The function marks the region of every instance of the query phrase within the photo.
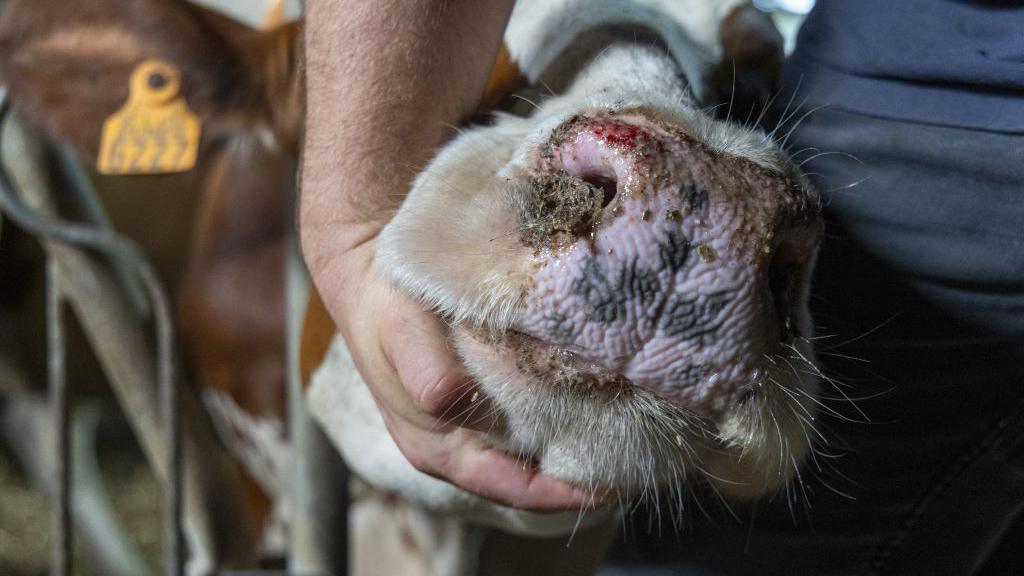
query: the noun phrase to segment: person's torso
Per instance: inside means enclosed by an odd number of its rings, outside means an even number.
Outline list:
[[[798,87],[811,103],[829,105],[874,116],[1002,132],[1024,132],[1024,2],[1017,0],[820,0],[800,31],[796,48],[787,71],[786,83],[790,89]]]

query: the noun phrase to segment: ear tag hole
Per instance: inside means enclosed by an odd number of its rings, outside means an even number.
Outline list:
[[[148,84],[150,88],[157,89],[162,88],[166,84],[167,80],[162,74],[158,73],[151,73],[148,78]]]

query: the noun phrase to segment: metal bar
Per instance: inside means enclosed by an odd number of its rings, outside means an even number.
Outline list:
[[[69,144],[63,143],[56,143],[51,147],[56,161],[59,165],[61,175],[68,180],[69,186],[61,192],[74,201],[76,208],[82,212],[82,218],[86,223],[105,228],[112,228],[112,223],[102,203],[86,173],[81,167],[79,159]],[[106,257],[105,261],[111,270],[132,308],[140,318],[148,318],[150,314],[149,302],[139,280],[126,263]]]
[[[153,304],[156,328],[158,385],[160,390],[162,422],[165,440],[167,464],[165,489],[166,568],[168,576],[181,576],[183,572],[181,525],[181,461],[179,409],[176,381],[172,315],[169,299],[151,265],[135,245],[112,230],[83,225],[36,213],[22,204],[4,170],[0,170],[0,203],[13,222],[33,234],[61,242],[88,247],[125,262],[138,274]],[[9,103],[4,95],[0,93],[0,127],[9,112]]]
[[[53,445],[55,456],[53,503],[51,510],[53,529],[51,572],[52,576],[69,576],[71,572],[72,546],[72,535],[70,517],[70,462],[69,439],[69,401],[66,383],[65,342],[61,308],[62,304],[58,264],[52,257],[46,257],[46,301],[48,390],[52,422]]]
[[[82,551],[94,562],[93,573],[105,576],[155,576],[124,530],[114,512],[96,459],[95,446],[97,426],[103,416],[97,403],[88,401],[70,410],[69,452],[73,481],[69,486],[69,501],[74,539],[82,544]],[[0,434],[31,483],[52,500],[56,492],[56,454],[52,452],[54,416],[48,395],[26,392],[26,388],[7,394],[0,410]],[[62,267],[62,289],[66,284],[66,273]],[[68,303],[67,295],[62,291],[65,307]],[[72,574],[76,564],[70,563]]]
[[[175,380],[173,340],[173,327],[170,316],[170,307],[168,301],[158,302],[157,298],[153,298],[158,318],[164,318],[157,325],[158,336],[157,341],[158,379],[160,386],[161,420],[164,425],[165,440],[167,448],[167,483],[164,494],[164,527],[166,540],[167,570],[168,576],[181,576],[184,572],[183,560],[184,552],[181,524],[182,514],[182,457],[180,407],[180,400]],[[162,299],[166,297],[160,289]]]
[[[347,529],[348,477],[343,460],[309,413],[300,378],[299,353],[302,326],[310,285],[301,257],[294,226],[293,209],[286,210],[285,268],[287,385],[286,389],[289,429],[293,455],[291,480],[292,506],[288,566],[294,574],[322,576],[345,576],[348,572],[348,533]]]

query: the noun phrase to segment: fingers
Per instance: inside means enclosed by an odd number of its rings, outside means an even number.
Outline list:
[[[515,508],[546,512],[594,507],[596,503],[594,494],[543,474],[530,463],[516,460],[504,453],[484,444],[476,437],[464,432],[466,439],[460,448],[454,451],[447,463],[446,475],[455,483],[476,494]]]
[[[455,397],[465,392],[472,382],[446,344],[446,336],[439,322],[414,306],[402,306],[403,310],[397,312],[394,322],[382,330],[382,345],[389,360],[396,370],[403,385],[417,408],[435,417],[441,416]]]
[[[396,302],[391,314],[392,320],[381,332],[381,344],[388,360],[395,370],[413,405],[417,410],[438,420],[440,425],[454,424],[482,430],[490,429],[494,425],[490,404],[483,399],[471,377],[467,374],[449,346],[446,331],[438,319],[424,311],[417,304],[403,300]]]
[[[340,324],[351,352],[375,399],[393,438],[404,455],[416,469],[454,484],[466,490],[508,506],[538,511],[575,510],[596,505],[593,494],[542,474],[531,463],[522,461],[485,444],[478,433],[466,427],[488,430],[495,425],[491,407],[448,345],[447,332],[442,322],[422,309],[416,302],[392,292],[382,285],[371,286],[346,293],[364,295],[339,306],[350,322]],[[372,272],[363,269],[364,279],[373,280]]]
[[[385,421],[402,453],[417,470],[453,483],[463,489],[506,506],[540,512],[552,512],[596,507],[600,502],[593,492],[578,488],[543,474],[531,463],[516,459],[482,442],[475,432],[460,430],[447,433],[442,440],[433,435],[425,435],[409,429],[404,421],[385,415]]]

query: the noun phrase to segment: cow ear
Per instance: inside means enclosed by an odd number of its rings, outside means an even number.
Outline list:
[[[707,105],[729,104],[715,108],[715,113],[722,117],[740,118],[759,117],[762,109],[768,105],[771,98],[776,92],[784,56],[784,41],[769,15],[747,2],[737,6],[722,20],[719,32],[722,55],[720,63],[712,69],[708,81],[708,93],[705,99]]]
[[[14,106],[30,121],[54,136],[70,142],[77,151],[93,161],[97,156],[104,121],[127,101],[132,72],[143,60],[160,59],[176,67],[180,75],[180,92],[190,108],[202,118],[204,138],[209,139],[226,127],[243,123],[274,108],[268,103],[265,71],[269,47],[280,34],[254,30],[226,17],[182,0],[75,0],[72,6],[60,0],[10,0],[0,15],[0,77]]]

